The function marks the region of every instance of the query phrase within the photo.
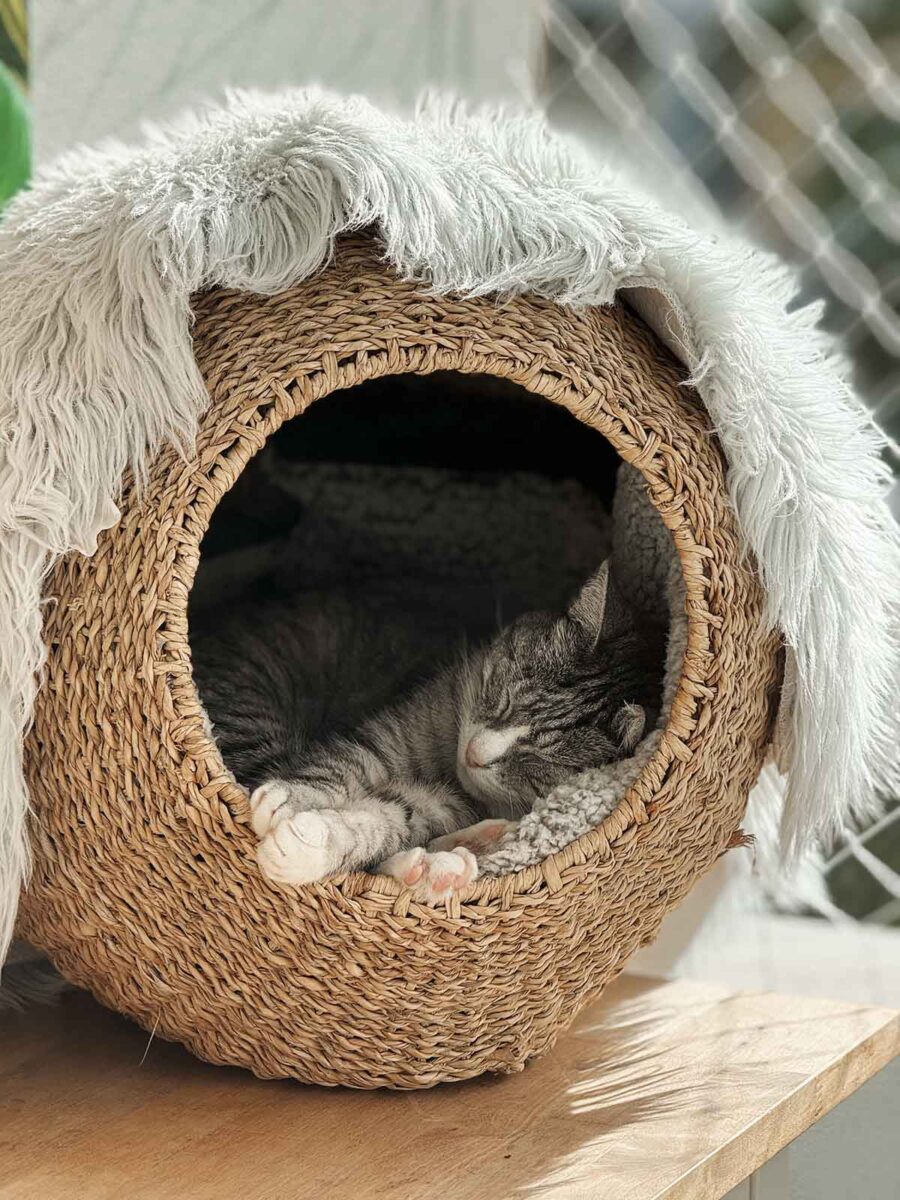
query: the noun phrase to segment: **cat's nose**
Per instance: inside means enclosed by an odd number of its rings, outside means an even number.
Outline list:
[[[474,769],[487,765],[483,759],[484,753],[484,747],[480,744],[478,735],[474,735],[469,741],[465,750],[465,762],[467,767]]]
[[[466,766],[472,769],[485,768],[497,763],[514,745],[518,740],[529,732],[528,725],[501,729],[482,729],[470,738],[465,748],[464,759]]]

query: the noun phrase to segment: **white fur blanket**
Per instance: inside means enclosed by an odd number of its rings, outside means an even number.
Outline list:
[[[768,594],[768,618],[780,626],[796,667],[793,744],[782,835],[788,850],[873,808],[877,791],[897,785],[898,588],[900,541],[884,500],[889,474],[879,457],[882,441],[853,394],[829,341],[816,330],[818,308],[790,308],[796,289],[788,269],[737,242],[700,236],[527,117],[434,106],[410,120],[383,113],[362,100],[297,90],[274,96],[246,95],[150,134],[144,145],[78,149],[39,174],[32,189],[13,201],[0,224],[0,947],[6,946],[29,859],[21,749],[42,666],[40,588],[51,561],[73,549],[90,554],[99,531],[117,520],[115,501],[126,467],[140,474],[163,440],[190,443],[207,396],[191,351],[189,298],[213,284],[270,293],[294,284],[325,263],[337,233],[374,225],[396,270],[444,293],[533,292],[570,304],[603,304],[624,291],[682,357],[718,432],[729,463],[729,490]]]

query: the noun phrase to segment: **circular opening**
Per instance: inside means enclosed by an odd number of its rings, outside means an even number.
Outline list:
[[[611,552],[611,505],[620,457],[604,436],[563,407],[504,378],[442,370],[428,375],[387,375],[329,394],[306,411],[274,429],[211,514],[189,603],[194,678],[215,731],[224,761],[241,784],[251,789],[269,778],[284,776],[331,736],[355,737],[363,723],[406,698],[462,652],[471,655],[524,613],[562,614]],[[574,758],[572,740],[566,743],[568,775],[598,763]],[[661,651],[656,647],[656,683],[661,673]],[[548,686],[536,669],[533,685]],[[278,719],[290,712],[290,732]],[[585,730],[582,746],[594,744]]]

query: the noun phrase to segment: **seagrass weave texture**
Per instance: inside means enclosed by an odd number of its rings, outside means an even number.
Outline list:
[[[289,1076],[318,1083],[415,1088],[492,1071],[511,1072],[550,1046],[584,1001],[611,980],[734,837],[769,738],[779,667],[778,639],[761,628],[761,590],[742,554],[725,490],[722,456],[701,405],[680,383],[679,367],[638,319],[623,307],[573,311],[533,297],[505,301],[435,297],[391,275],[366,237],[343,241],[333,265],[300,286],[272,298],[217,291],[196,298],[196,354],[211,393],[194,456],[185,462],[172,448],[160,453],[141,496],[128,489],[118,526],[103,535],[94,557],[69,556],[48,580],[45,634],[50,656],[25,754],[33,804],[34,875],[22,903],[20,933],[46,949],[65,975],[160,1036],[180,1040],[203,1059],[245,1066],[263,1077]],[[186,608],[203,535],[220,498],[277,427],[331,392],[380,375],[454,370],[503,376],[562,405],[603,433],[622,457],[640,468],[677,548],[687,588],[689,644],[671,719],[657,754],[604,825],[537,867],[479,883],[438,912],[416,904],[392,880],[355,873],[296,890],[275,889],[257,871],[245,800],[205,732],[191,671]]]

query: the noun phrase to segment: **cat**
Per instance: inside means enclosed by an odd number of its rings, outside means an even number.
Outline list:
[[[478,877],[477,855],[506,833],[540,796],[580,770],[627,755],[639,741],[659,704],[659,675],[604,562],[562,614],[524,613],[490,638],[459,652],[444,668],[426,675],[458,633],[439,606],[422,604],[414,616],[377,596],[354,597],[349,593],[300,597],[271,611],[258,610],[250,623],[236,618],[193,639],[197,683],[223,757],[250,793],[251,824],[259,840],[259,868],[275,883],[299,886],[338,872],[368,868],[393,876],[425,903],[437,904]]]

